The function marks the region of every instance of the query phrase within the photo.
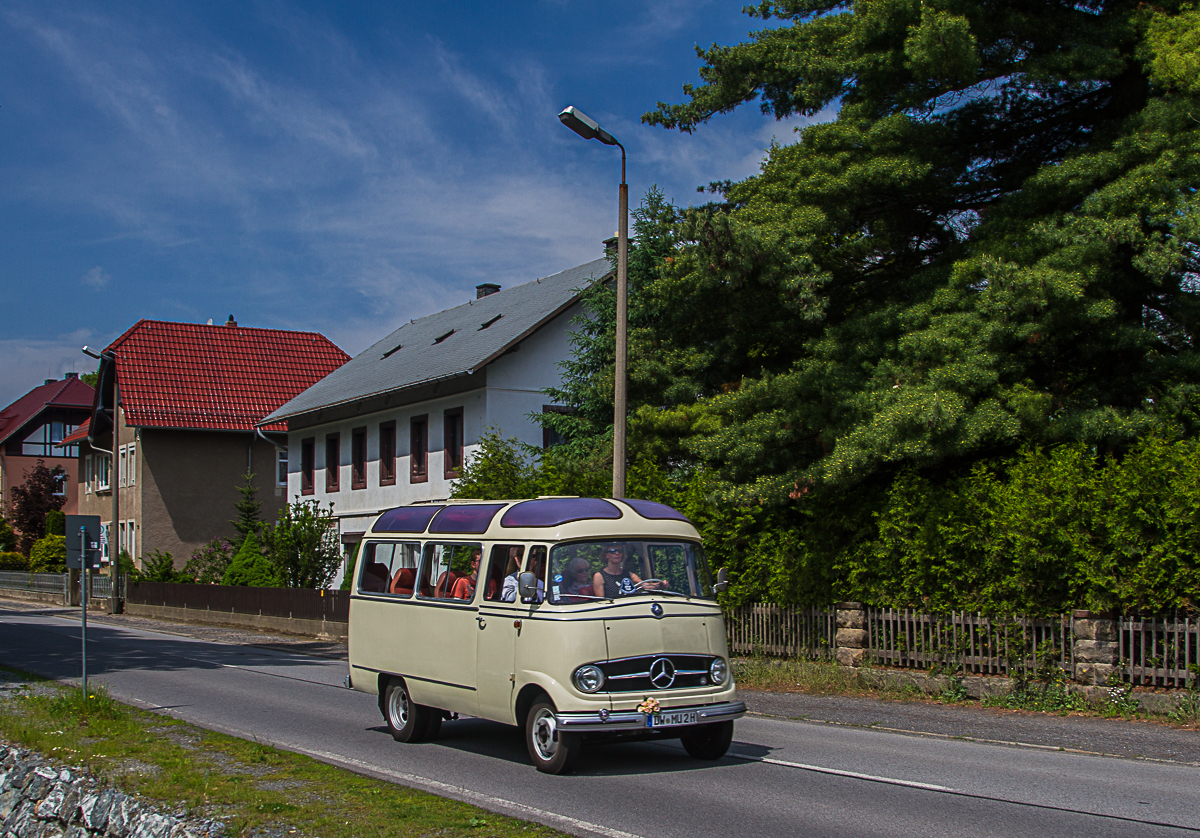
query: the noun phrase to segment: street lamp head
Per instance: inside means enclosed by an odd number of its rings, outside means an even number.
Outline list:
[[[583,138],[587,140],[596,139],[607,145],[619,145],[618,141],[595,121],[572,106],[568,106],[559,114],[559,118],[562,123]]]

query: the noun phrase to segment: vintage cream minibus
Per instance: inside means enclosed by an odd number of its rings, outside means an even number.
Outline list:
[[[455,501],[398,507],[380,514],[362,540],[349,618],[349,685],[375,695],[393,737],[411,743],[436,736],[444,720],[468,715],[523,727],[530,758],[539,770],[557,774],[569,770],[585,740],[678,738],[693,757],[716,760],[729,749],[735,719],[744,714],[730,671],[724,622],[714,594],[724,581],[713,582],[696,529],[680,512],[656,502],[574,497],[547,497],[516,501]]]

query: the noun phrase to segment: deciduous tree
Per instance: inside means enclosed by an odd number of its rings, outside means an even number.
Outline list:
[[[28,556],[34,543],[44,535],[47,512],[61,510],[65,502],[65,496],[56,494],[59,479],[66,473],[61,467],[47,468],[43,460],[38,459],[35,466],[25,472],[23,484],[12,488],[11,493],[12,522],[19,534],[18,550]]]

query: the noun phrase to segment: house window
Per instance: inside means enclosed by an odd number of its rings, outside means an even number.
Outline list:
[[[135,485],[137,474],[136,443],[132,443],[128,445],[128,473],[127,484],[131,486]]]
[[[301,441],[301,494],[310,495],[314,493],[315,451],[315,438],[306,438]]]
[[[106,491],[110,489],[111,456],[96,455],[96,475],[97,491]]]
[[[340,464],[340,434],[330,434],[326,436],[325,467],[325,492],[339,492]]]
[[[463,458],[463,408],[455,408],[444,411],[444,476],[448,479],[457,478],[461,473]]]
[[[380,425],[379,438],[379,486],[394,485],[396,481],[396,422],[387,422]]]
[[[543,425],[543,449],[547,449],[565,443],[566,439],[556,430],[546,425]],[[570,408],[554,405],[543,405],[543,414],[567,414],[572,412]]]
[[[67,492],[67,476],[64,472],[63,474],[54,475],[54,484],[53,495],[56,497],[65,497]]]
[[[100,557],[103,562],[107,562],[111,561],[109,548],[110,538],[110,523],[102,523],[100,535]]]
[[[90,494],[92,490],[92,486],[94,478],[94,455],[90,454],[84,459],[84,480],[85,494]]]
[[[428,458],[428,417],[424,415],[412,418],[410,425],[410,483],[417,483],[426,482],[428,478],[427,462]]]
[[[21,451],[22,455],[52,458],[73,458],[78,456],[78,445],[72,445],[61,448],[57,447],[57,443],[76,429],[76,425],[59,421],[49,421],[37,428],[22,441]]]
[[[352,434],[352,460],[351,467],[352,489],[366,489],[367,433],[367,429],[364,427],[353,429]]]
[[[285,449],[276,449],[276,458],[277,462],[276,471],[276,485],[286,487],[288,478],[288,451]]]
[[[134,520],[129,520],[127,526],[127,544],[126,548],[131,558],[137,558],[136,545],[136,525]]]
[[[119,450],[119,457],[118,484],[125,487],[128,472],[127,453],[127,448],[123,445]],[[124,523],[120,526],[124,527]]]

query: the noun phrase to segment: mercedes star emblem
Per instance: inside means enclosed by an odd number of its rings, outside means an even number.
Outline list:
[[[653,616],[657,618],[662,617],[664,612],[661,604],[657,603],[653,603],[651,606],[651,612]]]
[[[659,658],[654,661],[650,668],[650,679],[653,685],[659,689],[667,689],[673,684],[676,674],[676,667],[668,658]]]

